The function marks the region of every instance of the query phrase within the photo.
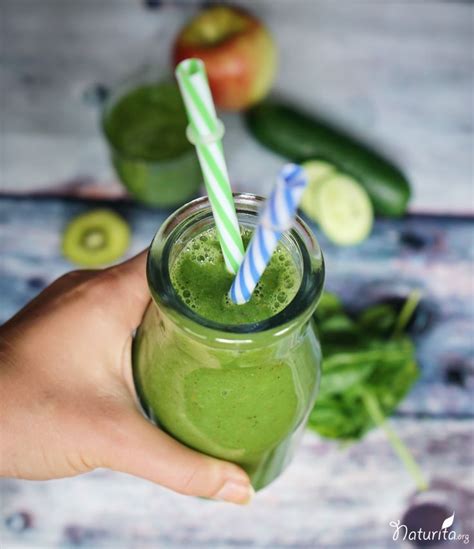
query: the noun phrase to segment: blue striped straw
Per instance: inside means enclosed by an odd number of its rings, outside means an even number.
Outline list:
[[[255,288],[271,258],[274,251],[284,232],[292,227],[296,216],[297,207],[308,182],[303,169],[295,164],[286,164],[280,172],[275,186],[270,196],[266,202],[257,227],[248,246],[244,257],[229,292],[230,299],[237,304],[243,304],[249,301]]]

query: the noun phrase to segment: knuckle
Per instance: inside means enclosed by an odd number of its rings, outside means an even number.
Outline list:
[[[95,271],[89,270],[72,270],[59,277],[50,287],[64,294],[76,295],[77,294],[82,294],[89,284],[90,280],[93,280],[93,275]]]
[[[179,491],[183,494],[188,495],[192,495],[196,494],[195,486],[196,478],[199,474],[199,466],[195,466],[190,468],[182,478],[182,483],[180,487],[179,486]]]
[[[103,302],[106,295],[118,291],[117,283],[117,277],[105,272],[96,271],[94,275],[83,281],[76,289],[81,295],[88,300],[93,308],[100,306]]]
[[[121,279],[118,273],[113,269],[108,269],[98,273],[98,275],[92,279],[93,284],[92,285],[95,291],[102,293],[105,291],[109,291],[112,292],[118,289],[121,283]]]
[[[195,462],[182,477],[182,483],[178,490],[185,495],[194,495],[206,497],[213,497],[220,489],[224,481],[223,469],[217,461],[216,462],[211,458],[207,458],[203,456],[201,460]]]
[[[77,282],[82,279],[84,275],[84,271],[78,270],[73,270],[64,274],[58,278],[55,282],[55,284],[61,285],[68,284],[72,284]]]

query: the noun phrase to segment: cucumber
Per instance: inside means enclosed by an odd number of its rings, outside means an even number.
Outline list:
[[[370,233],[373,223],[373,211],[371,202],[367,193],[352,177],[337,174],[326,179],[315,189],[314,198],[315,209],[319,225],[328,238],[336,244],[343,246],[355,245],[363,241]]]
[[[336,169],[332,164],[322,161],[312,160],[301,164],[308,180],[308,185],[302,196],[299,206],[302,211],[313,221],[317,221],[317,217],[315,197],[316,190],[323,181],[336,173]]]
[[[339,129],[318,118],[306,114],[286,104],[273,100],[266,100],[246,112],[246,124],[253,136],[265,146],[295,162],[303,162],[310,159],[320,159],[328,161],[342,171],[351,175],[361,183],[369,195],[376,213],[385,216],[397,217],[404,214],[411,194],[409,182],[399,168],[376,152]]]
[[[318,223],[323,231],[330,240],[339,245],[354,245],[359,243],[369,235],[373,224],[373,208],[367,192],[356,180],[337,171],[334,165],[324,161],[312,160],[301,164],[308,179],[308,184],[299,205],[302,210],[309,218]]]

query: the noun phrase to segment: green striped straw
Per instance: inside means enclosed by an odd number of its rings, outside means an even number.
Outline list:
[[[188,116],[189,122],[187,134],[189,140],[195,145],[215,221],[218,236],[227,269],[232,274],[236,275],[244,255],[244,248],[240,232],[221,140],[225,129],[217,117],[203,62],[198,59],[187,59],[177,64],[176,75]]]

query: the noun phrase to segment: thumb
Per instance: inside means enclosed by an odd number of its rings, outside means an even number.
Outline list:
[[[218,499],[240,504],[248,503],[253,495],[253,489],[246,473],[234,464],[216,459],[192,450],[181,444],[149,422],[136,410],[128,412],[116,425],[116,431],[106,443],[104,464],[108,468],[141,477],[183,494]]]
[[[113,305],[116,310],[119,317],[124,319],[127,325],[127,329],[132,330],[136,328],[139,324],[146,308],[150,300],[150,293],[148,287],[146,273],[146,265],[148,249],[145,249],[134,257],[122,263],[102,271],[104,277],[110,277],[115,281],[113,300]]]

